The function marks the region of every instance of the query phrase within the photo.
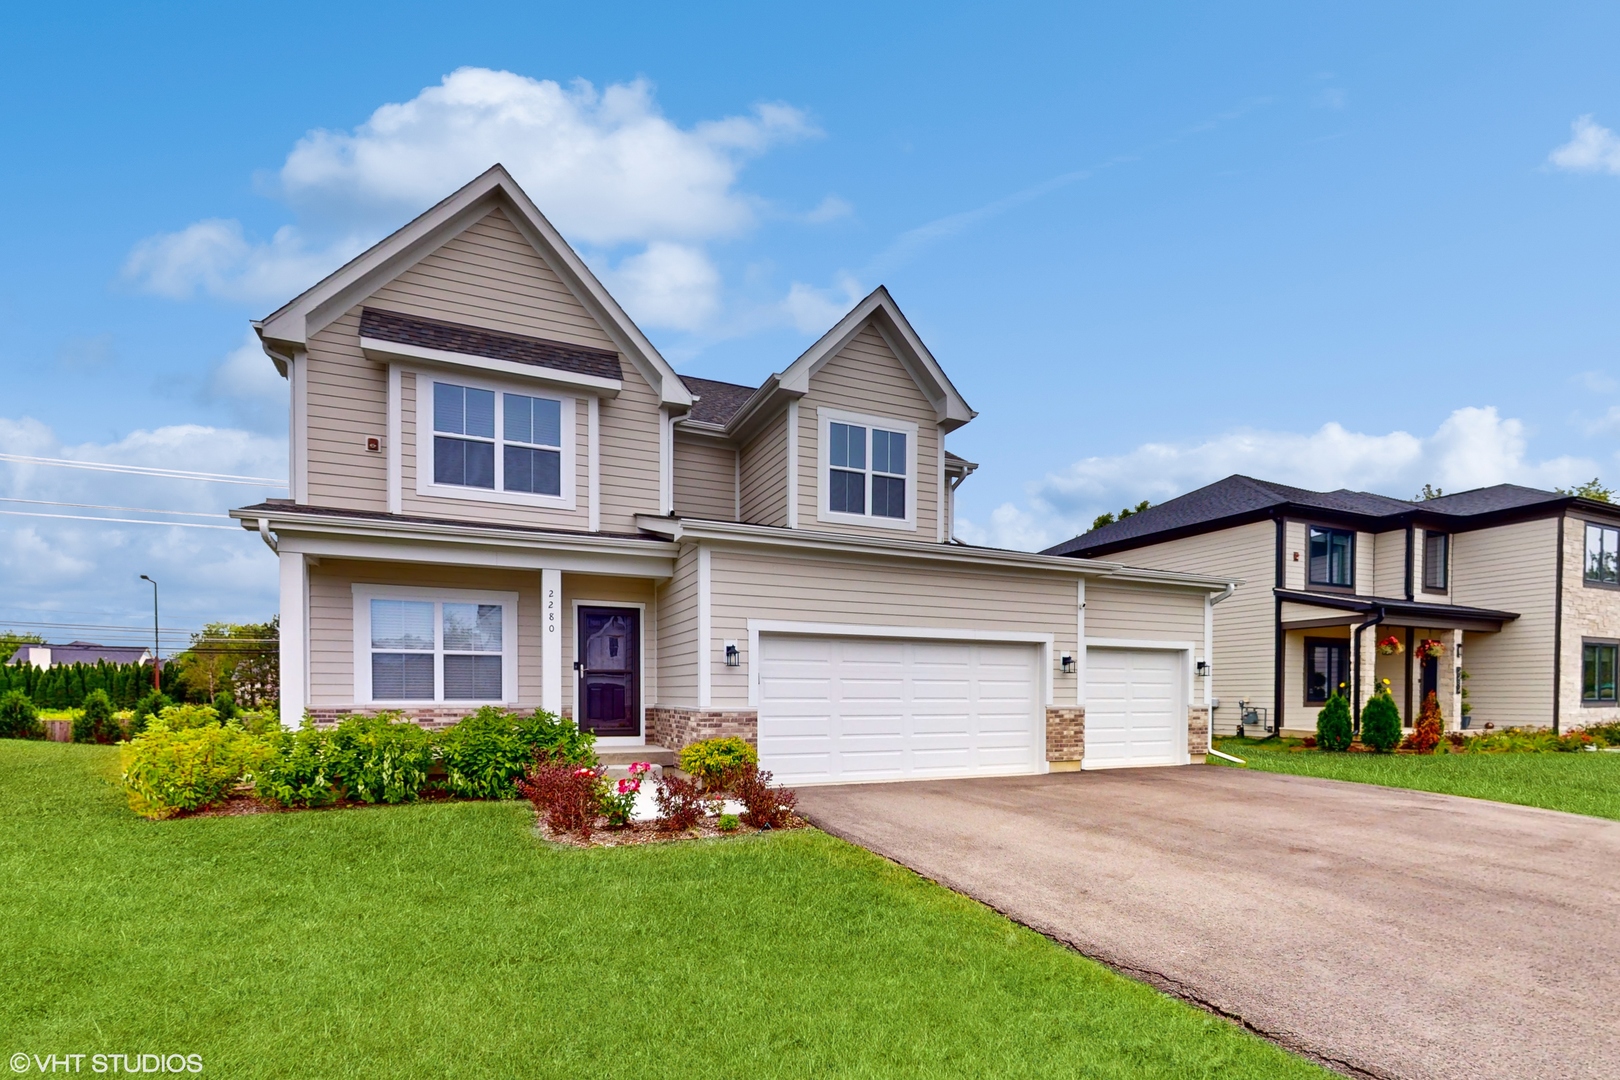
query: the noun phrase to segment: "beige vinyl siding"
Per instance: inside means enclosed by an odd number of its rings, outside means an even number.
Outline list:
[[[1290,734],[1307,734],[1314,731],[1318,714],[1322,706],[1318,703],[1305,703],[1304,644],[1306,638],[1344,640],[1353,645],[1351,629],[1348,625],[1287,631],[1285,637],[1283,681],[1284,689],[1282,720],[1285,731]],[[1345,688],[1347,700],[1353,699],[1353,686]]]
[[[583,531],[588,528],[588,398],[574,398],[574,477],[575,509],[571,511],[511,503],[418,494],[418,445],[417,412],[419,392],[430,393],[433,379],[455,382],[455,374],[431,375],[401,372],[401,510],[410,515]],[[431,468],[430,462],[421,462],[422,468]]]
[[[1086,632],[1088,638],[1126,638],[1162,641],[1196,641],[1198,654],[1202,655],[1204,592],[1142,584],[1129,584],[1099,580],[1088,581],[1086,596]]]
[[[498,208],[435,250],[374,293],[367,305],[409,314],[616,351],[612,339],[504,213]]]
[[[916,490],[916,530],[899,534],[936,543],[938,538],[940,437],[936,410],[880,334],[870,324],[811,376],[808,390],[799,407],[799,528],[867,535],[879,528],[818,521],[820,484],[825,480],[819,476],[819,409],[826,408],[906,421],[917,425],[916,474],[906,479]],[[887,535],[895,535],[894,530],[882,529]]]
[[[1285,540],[1284,563],[1284,587],[1291,590],[1303,590],[1306,586],[1306,561],[1308,557],[1308,527],[1304,522],[1290,520],[1285,522],[1284,530]]]
[[[959,569],[807,553],[765,554],[715,548],[711,557],[711,644],[735,639],[744,653],[742,668],[713,667],[711,693],[716,708],[746,707],[748,696],[748,619],[764,619],[820,623],[1050,633],[1054,635],[1053,682],[1055,704],[1074,703],[1077,677],[1055,670],[1060,653],[1075,651],[1078,628],[1078,590],[1075,578],[1008,572],[986,567]]]
[[[1584,578],[1585,527],[1588,521],[1613,528],[1617,522],[1570,515],[1565,524],[1563,635],[1560,714],[1561,728],[1566,730],[1589,724],[1620,720],[1620,705],[1584,705],[1581,698],[1582,684],[1583,646],[1586,640],[1620,641],[1620,589],[1586,584]],[[1465,669],[1474,672],[1473,657],[1465,645]],[[1471,700],[1477,702],[1479,695],[1470,679]]]
[[[694,545],[684,545],[677,559],[673,576],[658,589],[659,619],[659,696],[650,700],[661,705],[693,707],[697,705],[698,571],[698,548]]]
[[[309,569],[310,701],[313,706],[346,707],[354,705],[353,585],[358,583],[433,589],[463,589],[514,592],[518,593],[518,644],[517,669],[519,706],[537,708],[541,699],[539,573],[481,568],[324,559]]]
[[[1373,546],[1372,557],[1373,571],[1369,589],[1363,591],[1367,594],[1387,598],[1403,598],[1405,594],[1405,529],[1376,534],[1370,537]]]
[[[786,414],[785,410],[768,423],[764,429],[742,448],[741,471],[741,521],[778,527],[787,525],[786,502],[786,465],[787,459]]]
[[[1467,672],[1474,727],[1490,721],[1499,727],[1550,724],[1552,717],[1552,667],[1556,578],[1556,519],[1548,518],[1459,533],[1453,536],[1452,597],[1456,604],[1517,612],[1521,618],[1506,624],[1500,633],[1464,633],[1463,666]],[[1566,647],[1565,666],[1567,674],[1570,656]],[[1571,636],[1566,626],[1565,641]]]
[[[1374,534],[1358,531],[1354,533],[1355,539],[1353,574],[1356,593],[1366,596],[1385,595],[1378,592],[1378,583],[1376,575],[1377,561],[1377,547]]]
[[[577,687],[573,665],[577,655],[578,630],[577,611],[581,604],[588,606],[643,605],[641,666],[643,674],[642,705],[646,707],[657,703],[661,683],[658,591],[655,582],[649,579],[579,574],[562,574],[562,600],[564,607],[564,631],[561,654],[561,667],[564,682],[563,705],[566,715],[578,717]]]
[[[387,454],[366,451],[366,437],[387,438],[387,368],[366,359],[359,349],[359,312],[355,309],[313,335],[308,344],[306,366],[308,500],[312,505],[373,511],[387,511]]]
[[[1273,660],[1275,607],[1271,585],[1275,578],[1275,523],[1268,520],[1110,554],[1107,558],[1133,566],[1206,574],[1244,579],[1234,594],[1214,608],[1213,690],[1219,704],[1214,713],[1218,731],[1234,731],[1239,719],[1238,700],[1245,699],[1269,710],[1274,708]],[[1091,593],[1088,589],[1088,634],[1100,633],[1091,622]],[[1203,639],[1201,625],[1195,639]]]
[[[729,445],[710,439],[684,436],[677,431],[674,440],[674,508],[677,515],[712,520],[732,521],[737,519],[738,451]]]

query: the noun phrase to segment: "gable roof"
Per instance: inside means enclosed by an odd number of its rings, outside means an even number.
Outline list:
[[[1405,527],[1409,522],[1458,529],[1490,524],[1500,518],[1551,513],[1577,503],[1615,513],[1618,508],[1554,492],[1506,484],[1476,489],[1416,502],[1345,489],[1317,492],[1236,474],[1046,549],[1045,554],[1090,557],[1283,515],[1316,517],[1376,532]]]
[[[756,387],[683,375],[680,377],[695,397],[693,408],[687,415],[688,420],[699,423],[723,426],[741,409],[756,392]]]
[[[306,346],[310,337],[496,208],[502,210],[654,389],[666,405],[681,411],[691,406],[693,397],[684,383],[502,165],[498,164],[253,325],[268,353],[285,375],[288,355]]]
[[[150,659],[150,649],[139,646],[108,646],[82,641],[74,641],[66,644],[23,643],[7,661],[7,666],[16,666],[31,662],[30,650],[36,648],[50,651],[52,666],[67,665],[78,663],[93,665],[99,661],[104,661],[110,664],[128,664],[142,662]]]

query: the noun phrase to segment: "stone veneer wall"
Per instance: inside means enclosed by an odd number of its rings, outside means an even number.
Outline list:
[[[722,710],[661,706],[653,706],[646,710],[645,734],[648,743],[676,751],[695,741],[736,735],[757,747],[758,722],[756,709]]]
[[[441,730],[453,725],[473,713],[476,709],[467,707],[445,708],[407,708],[395,710],[387,710],[370,707],[349,707],[322,706],[306,708],[306,716],[313,718],[318,727],[334,727],[343,717],[351,715],[376,715],[383,712],[395,712],[429,730]]]
[[[1080,762],[1084,755],[1084,727],[1085,709],[1081,707],[1046,707],[1046,760],[1050,762]]]
[[[1188,748],[1190,757],[1194,763],[1202,762],[1210,748],[1210,739],[1209,706],[1190,706],[1188,712]]]

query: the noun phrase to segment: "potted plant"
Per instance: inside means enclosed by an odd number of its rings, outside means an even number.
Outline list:
[[[1377,646],[1378,653],[1385,656],[1398,655],[1404,652],[1404,645],[1396,635],[1391,634],[1378,641]]]
[[[1443,655],[1443,643],[1437,639],[1423,639],[1419,644],[1416,651],[1416,655],[1421,658],[1437,658]]]

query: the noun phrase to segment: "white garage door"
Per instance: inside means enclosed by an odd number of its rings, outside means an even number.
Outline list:
[[[759,750],[762,768],[771,770],[779,781],[790,784],[1029,773],[1036,771],[1043,756],[1037,753],[1040,651],[1029,645],[822,637],[766,634],[759,639]]]
[[[1179,651],[1093,648],[1087,650],[1083,767],[1088,768],[1181,764],[1186,761],[1187,712],[1184,700],[1183,654]]]

